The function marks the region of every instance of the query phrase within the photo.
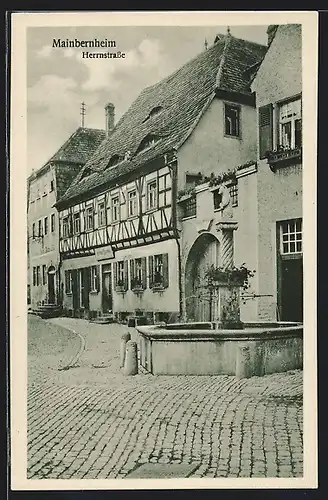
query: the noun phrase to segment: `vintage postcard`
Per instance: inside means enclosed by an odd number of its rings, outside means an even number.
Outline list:
[[[13,490],[256,488],[317,488],[316,273],[316,182],[318,17],[316,12],[217,12],[52,12],[11,14],[10,288],[11,402],[11,486]]]

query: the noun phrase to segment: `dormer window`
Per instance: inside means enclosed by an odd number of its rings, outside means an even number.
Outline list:
[[[88,167],[84,169],[82,173],[80,181],[81,180],[82,180],[90,175],[91,175],[92,171],[91,171],[90,167]]]
[[[156,116],[161,113],[163,109],[162,106],[156,106],[150,111],[149,115],[145,118],[144,122],[145,122],[150,119]]]
[[[157,142],[159,141],[159,137],[156,136],[152,134],[149,134],[142,140],[137,150],[137,154],[138,153],[152,146]]]
[[[108,163],[106,168],[109,168],[114,166],[120,163],[121,159],[119,155],[118,154],[114,154],[110,159]]]

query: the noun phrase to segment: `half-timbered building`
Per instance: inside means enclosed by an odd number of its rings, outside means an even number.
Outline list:
[[[201,176],[223,172],[256,158],[256,109],[255,96],[250,87],[252,69],[261,62],[266,51],[265,46],[232,37],[229,33],[216,37],[213,45],[163,80],[145,89],[118,122],[111,133],[92,156],[57,204],[60,223],[60,251],[62,259],[62,274],[65,284],[63,304],[68,315],[93,317],[102,313],[113,312],[122,319],[137,310],[157,320],[174,320],[186,313],[184,276],[187,257],[182,244],[183,220],[195,209],[191,201],[189,208],[178,202],[178,193],[195,185]]]
[[[60,306],[61,302],[60,269],[59,237],[59,228],[58,213],[54,206],[58,198],[62,196],[81,169],[90,155],[105,137],[105,131],[79,127],[44,166],[30,175],[27,182],[28,200],[27,214],[28,242],[28,268],[29,298],[32,309],[41,311],[43,306]]]

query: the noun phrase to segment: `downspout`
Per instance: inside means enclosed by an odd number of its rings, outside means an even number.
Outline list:
[[[181,248],[179,234],[179,230],[177,226],[177,162],[177,158],[175,150],[172,159],[168,162],[166,162],[167,166],[171,169],[172,173],[172,222],[174,238],[176,242],[177,246],[178,254],[178,281],[179,303],[179,317],[181,321],[184,317],[184,305],[183,296],[182,273],[182,263]]]

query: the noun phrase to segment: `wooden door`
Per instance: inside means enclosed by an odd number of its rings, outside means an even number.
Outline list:
[[[111,266],[112,265],[108,264],[102,266],[102,309],[104,313],[107,313],[112,311],[112,281]]]
[[[280,289],[281,296],[280,300],[281,308],[281,321],[296,321],[303,322],[303,271],[302,258],[294,258],[294,259],[281,260],[281,291]]]

